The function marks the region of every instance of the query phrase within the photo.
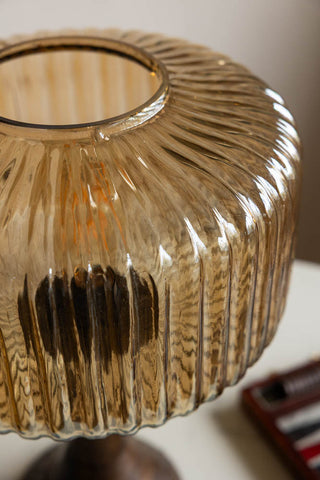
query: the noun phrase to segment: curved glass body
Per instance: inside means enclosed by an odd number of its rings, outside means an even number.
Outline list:
[[[130,433],[145,425],[160,425],[169,418],[191,412],[203,402],[215,398],[226,386],[234,384],[257,359],[274,335],[284,307],[293,252],[300,176],[299,141],[292,117],[280,96],[240,65],[204,47],[158,35],[108,30],[3,42],[0,55],[0,431],[16,431],[29,438],[44,435],[65,439],[78,435],[101,437],[111,433]]]

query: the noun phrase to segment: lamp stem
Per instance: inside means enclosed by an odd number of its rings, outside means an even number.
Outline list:
[[[92,440],[79,438],[57,446],[45,453],[33,464],[31,468],[23,478],[23,480],[138,480],[179,480],[177,473],[162,453],[146,444],[130,436],[112,435],[104,439]]]

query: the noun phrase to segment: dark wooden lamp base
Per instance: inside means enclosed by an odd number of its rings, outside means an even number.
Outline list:
[[[159,451],[132,437],[124,437],[113,435],[101,440],[89,440],[81,438],[56,446],[43,454],[32,466],[22,480],[179,480],[178,475],[168,461]]]

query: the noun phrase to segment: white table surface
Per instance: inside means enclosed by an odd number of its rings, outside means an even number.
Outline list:
[[[251,382],[279,369],[283,369],[300,363],[320,354],[320,265],[299,261],[295,261],[286,310],[275,338],[256,365],[250,368],[245,377],[237,386],[227,389],[220,398],[213,402],[201,406],[198,411],[187,417],[174,419],[158,429],[144,429],[137,436],[160,448],[174,463],[183,480],[256,480],[288,480],[292,478],[274,453],[244,415],[239,404],[241,389]],[[0,435],[0,480],[17,480],[25,469],[37,455],[53,443],[50,439],[31,441],[22,439],[16,434]]]

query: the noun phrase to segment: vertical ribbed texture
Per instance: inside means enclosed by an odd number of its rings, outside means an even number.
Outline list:
[[[109,137],[99,136],[100,129],[78,141],[67,137],[52,140],[39,129],[39,138],[9,134],[0,121],[0,431],[15,430],[28,437],[47,435],[64,439],[78,435],[95,436],[132,432],[144,425],[160,425],[170,417],[189,413],[206,400],[213,399],[228,385],[234,384],[258,358],[273,336],[283,311],[294,244],[300,174],[299,143],[292,118],[280,97],[243,67],[208,49],[158,35],[117,31],[87,32],[87,35],[115,38],[142,48],[165,66],[169,75],[169,93],[163,109],[148,121]],[[155,92],[156,80],[149,72],[138,73],[139,66],[114,55],[89,56],[92,52],[67,51],[51,53],[52,57],[35,57],[32,63],[15,59],[8,77],[0,75],[0,115],[10,111],[17,119],[55,124],[96,120],[137,107]],[[27,86],[32,74],[38,81]],[[28,93],[22,96],[22,82]]]

